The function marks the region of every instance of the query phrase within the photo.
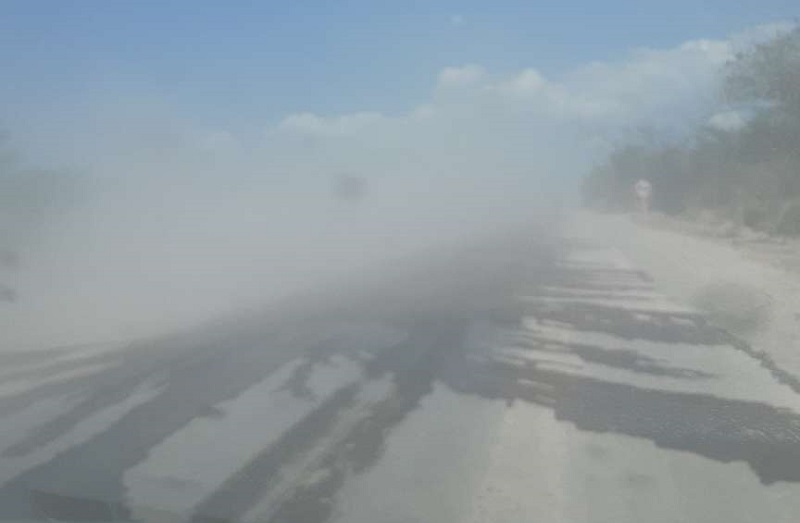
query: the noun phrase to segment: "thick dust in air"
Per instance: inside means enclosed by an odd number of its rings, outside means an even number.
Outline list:
[[[175,125],[156,111],[132,115],[93,108],[75,120],[71,145],[49,150],[29,136],[10,136],[6,147],[23,151],[20,165],[4,167],[20,208],[7,208],[14,234],[4,234],[0,283],[2,346],[8,350],[136,339],[186,328],[211,319],[276,303],[292,294],[320,288],[368,269],[380,273],[380,264],[446,250],[472,236],[483,236],[533,216],[556,191],[543,191],[525,178],[542,174],[531,164],[501,165],[484,174],[493,146],[480,147],[480,135],[463,136],[475,146],[470,152],[458,141],[431,149],[428,140],[452,140],[446,117],[413,123],[414,118],[372,122],[378,129],[319,131],[302,128],[291,117],[262,136],[239,139],[230,134],[203,132]],[[34,179],[25,162],[36,167],[38,157],[50,160],[48,178]],[[81,121],[101,121],[97,129],[87,129]],[[425,128],[427,137],[413,136]]]
[[[722,40],[693,40],[669,49],[636,53],[607,62],[578,65],[565,76],[549,78],[532,67],[502,74],[476,64],[442,67],[426,97],[397,114],[362,112],[323,114],[296,112],[266,119],[261,129],[207,125],[168,103],[166,93],[88,80],[84,90],[65,94],[57,104],[25,114],[8,112],[6,150],[19,153],[20,160],[3,159],[4,211],[0,292],[4,348],[44,346],[137,338],[184,327],[239,310],[257,307],[385,261],[403,257],[526,220],[573,198],[583,174],[600,165],[584,184],[590,196],[616,207],[628,205],[632,181],[601,165],[604,158],[628,158],[617,152],[634,129],[655,125],[659,140],[682,140],[699,123],[725,115],[716,100],[722,71],[738,50],[786,29],[785,25],[761,28]],[[662,210],[671,190],[655,179],[655,210]]]

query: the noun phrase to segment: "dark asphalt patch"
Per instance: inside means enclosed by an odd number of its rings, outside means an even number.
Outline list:
[[[369,407],[347,432],[345,436],[333,442],[325,449],[322,463],[306,474],[320,479],[309,484],[289,485],[289,495],[263,517],[270,522],[293,522],[320,523],[330,516],[335,494],[344,483],[348,475],[360,473],[376,462],[382,454],[385,440],[392,428],[418,407],[421,398],[430,393],[447,354],[461,347],[467,324],[462,320],[429,321],[410,327],[411,335],[406,344],[388,349],[368,364],[365,374],[371,378],[378,378],[385,374],[391,375],[394,391],[391,396]],[[327,436],[340,414],[350,406],[360,386],[352,386],[336,394],[288,432],[275,444],[267,448],[198,506],[191,521],[195,523],[232,523],[240,520],[247,511],[274,488],[285,488],[282,471]]]
[[[614,306],[582,303],[557,304],[545,303],[532,303],[526,305],[527,311],[539,319],[556,321],[569,324],[574,330],[581,331],[606,333],[622,339],[631,340],[637,339],[665,343],[701,345],[716,345],[725,343],[726,339],[719,331],[704,324],[698,315],[687,313],[677,314],[644,309],[634,310]],[[637,318],[637,313],[649,316],[647,322]],[[693,324],[682,321],[687,318],[694,319]]]
[[[643,355],[632,349],[602,347],[597,345],[583,344],[573,342],[565,343],[553,340],[542,336],[528,335],[514,345],[520,349],[533,348],[540,352],[570,353],[575,355],[585,362],[599,364],[609,367],[624,369],[636,373],[692,380],[714,378],[713,374],[693,369],[680,368],[667,365],[653,358]],[[552,347],[558,347],[555,351]]]
[[[800,482],[800,414],[763,403],[731,400],[706,394],[674,392],[644,388],[540,367],[535,355],[515,360],[504,356],[496,359],[490,351],[478,357],[464,358],[442,377],[454,391],[512,402],[518,400],[533,403],[553,410],[557,418],[585,431],[620,434],[647,439],[664,448],[689,452],[722,462],[745,461],[764,485],[780,481]],[[633,311],[612,306],[581,303],[532,304],[529,311],[536,319],[554,322],[567,329],[607,333],[625,340],[644,340],[688,345],[679,350],[700,350],[709,345],[727,345],[731,351],[748,349],[730,335],[709,325],[699,316],[655,311]],[[632,351],[554,340],[536,333],[511,334],[512,347],[573,355],[585,361],[641,373],[691,380],[715,378],[711,374],[669,367],[658,361],[641,356]],[[600,271],[591,268],[558,270],[556,279],[569,282],[578,290],[586,283],[604,282],[616,271]],[[791,381],[771,367],[769,361],[759,357],[760,363],[782,382]]]
[[[121,480],[125,471],[146,458],[150,449],[197,417],[201,417],[214,405],[235,397],[263,378],[293,355],[264,350],[262,346],[234,347],[212,352],[200,351],[196,354],[183,354],[181,358],[148,360],[140,370],[134,365],[122,365],[118,371],[131,377],[129,383],[113,382],[120,376],[110,372],[104,375],[103,384],[109,379],[108,388],[101,386],[89,393],[88,398],[70,411],[43,426],[31,442],[38,446],[106,405],[119,401],[132,392],[134,385],[149,376],[163,376],[163,389],[152,399],[134,408],[105,431],[70,449],[43,464],[26,471],[0,488],[0,519],[27,519],[37,514],[37,507],[29,505],[29,492],[35,491],[68,497],[74,494],[78,498],[101,500],[114,506],[115,513],[125,517],[129,514],[122,501],[125,490]],[[13,450],[17,454],[29,450],[24,441]],[[58,520],[60,514],[45,514]]]

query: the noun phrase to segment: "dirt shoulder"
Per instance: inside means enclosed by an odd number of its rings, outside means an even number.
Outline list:
[[[582,212],[574,214],[568,223],[568,234],[576,239],[592,238],[617,248],[634,263],[653,277],[659,290],[669,297],[706,313],[715,325],[731,332],[751,345],[753,351],[767,356],[779,368],[795,377],[800,377],[800,248],[792,243],[765,239],[756,241],[738,240],[711,235],[678,221],[657,217],[644,220],[627,215],[615,215]]]
[[[729,221],[722,221],[706,215],[699,215],[695,217],[673,217],[660,214],[654,214],[646,219],[636,218],[637,223],[644,224],[651,228],[682,233],[720,243],[733,246],[748,258],[754,259],[776,267],[800,274],[800,239],[777,236],[745,227],[736,225]]]

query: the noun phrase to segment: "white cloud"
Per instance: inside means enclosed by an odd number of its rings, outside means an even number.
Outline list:
[[[343,136],[355,133],[379,121],[383,118],[381,114],[376,112],[360,112],[333,117],[324,117],[311,113],[302,113],[289,115],[282,120],[279,125],[280,129],[306,134],[325,136]]]
[[[739,111],[731,110],[733,111],[725,111],[717,113],[711,116],[708,121],[708,125],[713,128],[724,131],[734,131],[742,128],[747,123],[747,119],[746,115]]]
[[[430,104],[425,104],[419,106],[412,110],[411,114],[411,118],[418,119],[426,119],[430,118],[434,116],[436,111],[434,106]]]
[[[728,41],[695,40],[667,50],[643,49],[634,50],[625,60],[615,62],[595,63],[576,69],[562,82],[563,88],[574,97],[591,106],[607,108],[604,115],[610,119],[608,123],[621,125],[626,124],[649,123],[655,125],[671,125],[694,122],[700,115],[696,113],[710,103],[720,80],[720,68],[733,56]]]
[[[446,67],[439,73],[438,77],[437,86],[442,87],[463,87],[476,84],[484,77],[485,73],[484,68],[478,65],[471,64],[469,65],[454,67]]]
[[[263,149],[270,158],[281,158],[286,169],[309,172],[349,171],[377,178],[388,193],[396,195],[426,191],[432,202],[442,200],[441,190],[452,194],[454,182],[462,196],[467,192],[523,195],[575,183],[581,174],[619,135],[637,127],[661,127],[673,133],[685,132],[698,124],[707,124],[721,109],[714,104],[721,68],[732,55],[733,42],[726,40],[693,40],[668,49],[636,49],[620,60],[586,64],[558,77],[547,77],[533,67],[501,74],[477,64],[444,67],[439,73],[430,97],[405,114],[358,113],[339,115],[296,114],[284,119]],[[315,136],[314,142],[285,142],[280,136]],[[722,115],[712,120],[721,126]]]
[[[751,27],[731,36],[729,40],[736,51],[745,49],[750,46],[766,41],[789,32],[797,26],[797,22],[781,21],[778,22],[763,24]]]
[[[450,22],[452,26],[462,26],[465,22],[466,21],[464,16],[460,14],[455,14],[450,17]]]
[[[532,68],[528,68],[508,80],[500,82],[498,86],[499,90],[510,94],[525,95],[535,93],[544,89],[547,85],[547,81],[539,72]]]

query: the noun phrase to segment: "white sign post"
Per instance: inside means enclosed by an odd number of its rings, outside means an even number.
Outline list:
[[[647,179],[639,179],[634,186],[634,190],[636,195],[638,211],[642,214],[648,214],[650,209],[650,203],[653,190],[652,185]]]

